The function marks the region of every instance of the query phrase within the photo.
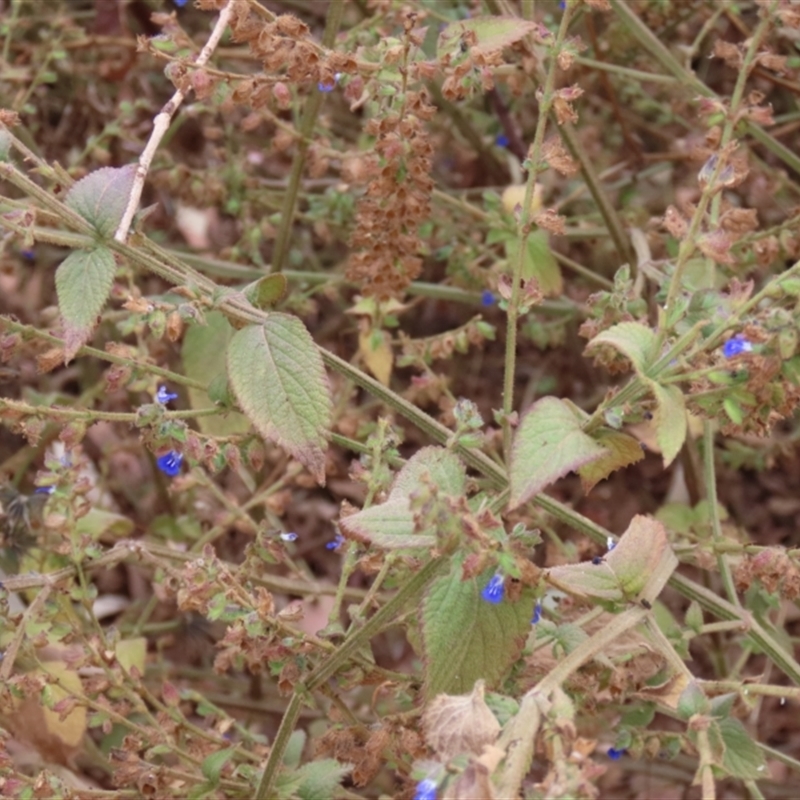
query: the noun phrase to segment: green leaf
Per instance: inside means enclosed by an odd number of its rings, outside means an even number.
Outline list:
[[[682,692],[678,700],[677,707],[677,712],[681,719],[687,721],[693,716],[701,714],[708,714],[711,707],[709,701],[697,682],[691,681]]]
[[[656,711],[656,707],[654,703],[643,703],[625,706],[620,722],[621,725],[634,727],[642,729],[646,728],[654,719]]]
[[[685,624],[687,628],[698,635],[703,624],[703,612],[701,607],[697,601],[693,600],[690,604],[685,615]]]
[[[91,173],[79,181],[69,190],[64,199],[65,204],[90,223],[101,236],[112,237],[121,220],[128,202],[136,173],[136,165],[128,165],[120,168],[102,168]]]
[[[729,692],[724,694],[713,697],[710,704],[711,706],[710,714],[717,719],[723,719],[731,716],[735,705],[739,697],[738,692]]]
[[[61,263],[56,272],[55,280],[59,309],[64,324],[65,362],[71,360],[80,348],[88,339],[97,324],[97,319],[105,304],[111,289],[116,268],[113,254],[108,248],[100,246],[92,250],[75,250]]]
[[[226,362],[227,346],[235,331],[224,315],[219,310],[205,313],[206,325],[190,325],[183,339],[181,355],[186,376],[209,387],[208,391],[188,387],[190,407],[196,409],[207,407],[218,399],[210,396],[211,389],[227,385]],[[224,436],[244,433],[249,430],[250,424],[246,417],[236,412],[229,412],[223,416],[197,417],[196,422],[202,432],[209,435]]]
[[[794,276],[793,276],[782,279],[778,278],[778,286],[789,295],[795,297],[800,296],[800,278]]]
[[[301,729],[297,729],[291,734],[284,753],[283,760],[283,765],[293,770],[298,767],[302,759],[303,751],[307,742],[307,733]]]
[[[662,386],[652,381],[650,384],[656,398],[657,406],[654,422],[658,444],[661,450],[665,468],[671,463],[681,450],[687,434],[687,421],[685,401],[682,391],[678,386]]]
[[[481,17],[450,23],[440,33],[436,52],[439,58],[446,54],[454,55],[460,52],[462,39],[469,43],[470,36],[474,36],[476,43],[472,49],[485,53],[501,49],[518,41],[536,29],[536,24],[516,17],[507,17],[494,16],[490,17]]]
[[[723,401],[723,407],[726,414],[733,423],[740,426],[744,420],[744,412],[741,406],[734,397],[726,397]]]
[[[608,345],[629,358],[636,372],[640,375],[644,376],[655,355],[657,342],[655,333],[649,328],[639,323],[633,322],[623,322],[603,331],[593,338],[586,346],[587,352],[601,345]]]
[[[593,438],[607,450],[601,457],[588,463],[578,469],[584,491],[588,493],[597,483],[605,479],[613,472],[637,462],[645,456],[639,441],[628,435],[611,429],[600,429],[594,433]]]
[[[523,262],[521,275],[524,280],[535,279],[542,293],[546,296],[559,296],[563,291],[563,278],[560,267],[550,247],[548,233],[542,230],[538,230],[531,233],[528,238],[527,249]],[[508,239],[505,246],[506,253],[509,263],[512,267],[517,257],[519,243],[519,239]]]
[[[346,764],[342,764],[332,758],[308,762],[295,772],[295,776],[301,779],[299,787],[294,790],[297,796],[303,800],[320,800],[320,798],[331,798],[335,797],[344,777],[352,771],[352,767]]]
[[[424,695],[429,699],[441,693],[463,694],[471,691],[477,679],[484,679],[488,687],[496,687],[519,656],[530,631],[534,597],[533,589],[523,589],[520,600],[513,602],[507,599],[496,605],[482,600],[479,593],[493,575],[489,570],[479,578],[463,581],[461,564],[454,563],[452,571],[433,582],[428,589],[422,605],[422,633],[425,668]]]
[[[545,397],[535,403],[525,415],[515,436],[511,455],[510,476],[510,507],[515,508],[543,490],[548,485],[569,472],[603,456],[608,451],[590,436],[581,430],[581,422],[564,402],[554,397]]]
[[[276,273],[265,276],[243,288],[243,293],[252,305],[263,310],[268,310],[282,300],[287,292],[287,280],[283,273]]]
[[[201,765],[201,771],[204,777],[215,787],[219,782],[223,768],[235,753],[237,748],[233,747],[213,752],[204,759]]]
[[[679,563],[669,544],[666,528],[657,520],[641,515],[636,515],[612,551],[597,563],[591,562],[554,567],[546,571],[546,580],[557,588],[583,600],[611,603],[644,597],[652,603]]]
[[[147,652],[147,639],[144,637],[136,637],[119,641],[115,644],[115,654],[118,662],[128,672],[135,667],[143,676],[145,671]]]
[[[82,536],[86,535],[97,541],[101,536],[112,537],[116,539],[121,539],[131,535],[135,526],[129,517],[99,508],[93,506],[87,514],[79,518],[75,524],[75,533]]]
[[[558,625],[554,625],[551,632],[555,645],[561,648],[564,654],[568,654],[574,651],[585,641],[589,638],[588,634],[579,626],[571,623],[565,623]]]
[[[357,540],[387,549],[398,549],[416,547],[430,548],[436,544],[436,534],[422,534],[414,532],[414,516],[410,506],[410,495],[422,487],[426,480],[435,485],[442,494],[459,497],[464,495],[466,488],[465,470],[460,460],[452,452],[440,447],[427,447],[420,450],[408,461],[397,475],[386,502],[365,509],[353,515],[341,519],[340,526],[346,533]]]
[[[740,721],[734,718],[728,718],[717,721],[724,745],[724,754],[721,766],[730,776],[743,780],[753,780],[765,777],[766,766],[762,752]]]
[[[320,355],[308,331],[298,318],[273,312],[262,325],[248,326],[236,332],[228,345],[227,358],[229,380],[239,405],[261,435],[283,446],[308,469],[321,485],[325,482],[326,431],[330,422],[332,407],[328,382]]]

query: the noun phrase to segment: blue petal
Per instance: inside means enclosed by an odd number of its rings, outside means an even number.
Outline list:
[[[492,604],[499,604],[503,601],[505,589],[504,579],[501,573],[496,573],[482,591],[481,594],[482,599]]]
[[[165,405],[172,400],[179,398],[177,394],[168,392],[167,386],[159,386],[157,393],[155,395],[155,402]]]
[[[610,759],[615,761],[621,759],[624,754],[625,756],[626,750],[622,749],[609,748],[607,754]]]
[[[296,541],[298,537],[298,534],[294,532],[286,532],[280,534],[280,537],[283,541],[292,542]]]
[[[509,141],[508,137],[504,134],[499,134],[494,141],[496,145],[502,148],[507,148],[509,145]]]
[[[746,352],[750,352],[752,349],[752,343],[744,336],[737,335],[728,340],[723,347],[723,356],[728,359],[732,358]]]
[[[337,550],[345,541],[344,537],[340,534],[337,534],[336,537],[325,545],[326,549],[331,550]]]
[[[174,4],[179,7],[183,7],[187,4],[187,0],[174,0]]]
[[[542,612],[542,606],[540,601],[537,601],[535,606],[531,623],[533,625],[537,624],[540,621]]]
[[[417,784],[416,791],[412,800],[436,800],[436,792],[437,784],[431,779],[425,779]]]
[[[493,306],[496,301],[494,294],[489,290],[487,289],[482,292],[481,299],[481,304],[486,307]]]
[[[173,477],[177,476],[180,472],[183,456],[180,452],[170,451],[157,458],[157,463],[158,469],[168,476]]]

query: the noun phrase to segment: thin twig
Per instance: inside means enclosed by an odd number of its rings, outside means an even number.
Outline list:
[[[184,100],[185,95],[179,88],[154,119],[151,136],[139,160],[134,181],[126,208],[114,237],[116,241],[125,243],[135,214],[138,209],[145,181],[156,150],[170,125],[173,117]],[[194,63],[201,67],[207,63],[217,46],[232,14],[233,2],[228,2],[222,9],[210,36]]]

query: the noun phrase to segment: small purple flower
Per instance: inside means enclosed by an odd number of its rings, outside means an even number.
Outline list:
[[[541,601],[537,601],[534,610],[531,622],[532,626],[536,624],[541,620],[542,608]]]
[[[159,386],[157,393],[155,395],[155,401],[160,404],[165,405],[170,401],[178,398],[177,394],[168,392],[167,386],[161,385],[163,386]]]
[[[54,494],[55,488],[54,484],[49,486],[43,486],[37,487],[34,491],[34,493],[43,494],[49,494],[47,495]]]
[[[23,249],[21,252],[22,257],[27,260],[31,261],[35,259],[35,252],[33,248],[29,248],[27,249]]]
[[[727,360],[746,352],[751,352],[753,345],[745,336],[737,335],[727,341],[723,347],[723,355]]]
[[[505,589],[503,574],[497,572],[490,580],[488,584],[484,588],[481,593],[481,598],[487,602],[494,604],[499,604],[503,601]]]
[[[627,751],[624,749],[620,749],[610,748],[607,752],[608,757],[612,760],[616,761],[622,758],[622,756],[626,754]]]
[[[294,532],[285,532],[280,534],[280,538],[284,541],[289,542],[293,542],[297,540],[298,534]]]
[[[436,782],[429,778],[427,778],[417,784],[413,800],[436,800],[436,792],[437,786]]]
[[[174,0],[174,4],[179,7],[183,7],[187,4],[187,0]]]
[[[334,551],[338,549],[342,545],[345,543],[345,539],[341,534],[337,534],[333,540],[325,544],[326,549]]]
[[[501,133],[496,136],[495,140],[495,144],[499,147],[503,148],[507,148],[510,144],[509,139],[506,135]]]
[[[324,93],[328,93],[332,92],[338,83],[342,73],[336,73],[332,82],[322,82],[322,81],[318,83],[318,90]]]
[[[160,470],[169,477],[174,477],[178,475],[180,471],[183,458],[181,453],[174,451],[170,451],[157,458],[157,465]]]
[[[481,297],[481,304],[486,307],[491,307],[496,303],[496,299],[494,294],[488,289],[487,289],[482,292]]]

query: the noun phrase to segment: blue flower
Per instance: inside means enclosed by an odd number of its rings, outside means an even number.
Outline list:
[[[187,4],[187,0],[174,0],[174,4],[179,7],[183,7]]]
[[[752,351],[753,344],[745,337],[740,335],[736,335],[727,341],[723,347],[723,356],[727,359],[729,359],[744,353]]]
[[[180,471],[183,458],[181,453],[174,451],[170,451],[157,458],[157,465],[160,470],[169,477],[174,477],[178,475]]]
[[[332,82],[322,82],[322,81],[318,83],[318,90],[324,93],[328,93],[332,92],[338,83],[342,73],[336,73]]]
[[[484,306],[489,307],[494,305],[496,301],[495,295],[489,290],[487,289],[482,292],[481,297],[481,304]]]
[[[501,133],[497,135],[495,139],[495,143],[498,147],[505,148],[509,147],[509,140],[506,135]]]
[[[22,257],[27,260],[31,261],[35,259],[35,252],[33,248],[23,249],[21,252]]]
[[[540,621],[542,612],[542,606],[540,601],[537,601],[534,610],[531,622],[532,626],[536,624]]]
[[[325,544],[326,549],[331,550],[336,550],[345,543],[345,539],[341,534],[337,534],[333,540]]]
[[[413,800],[436,800],[436,792],[437,786],[436,782],[429,778],[418,783],[416,789]]]
[[[612,538],[614,537],[609,536],[608,538],[607,536],[607,548],[608,552],[611,552],[616,546],[616,541]]]
[[[607,752],[608,757],[612,760],[617,761],[624,755],[628,752],[624,749],[620,749],[610,748]]]
[[[34,491],[34,493],[45,494],[51,495],[50,494],[54,493],[55,489],[55,485],[51,485],[47,486],[43,486],[37,487]]]
[[[503,574],[497,572],[490,580],[481,593],[481,598],[487,602],[494,604],[499,604],[503,601],[505,589]]]
[[[284,541],[289,542],[293,542],[297,540],[298,534],[294,532],[286,532],[280,534],[280,538]]]
[[[168,392],[167,387],[162,385],[163,386],[159,386],[157,393],[155,395],[155,401],[160,404],[166,405],[170,401],[178,398],[177,394]]]

